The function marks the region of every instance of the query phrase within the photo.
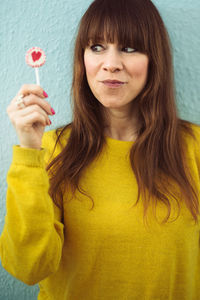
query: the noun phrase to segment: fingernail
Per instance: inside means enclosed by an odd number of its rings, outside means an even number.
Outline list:
[[[50,119],[48,119],[50,120],[48,121],[50,126],[52,123]]]
[[[51,108],[51,111],[54,116],[55,112],[53,108]]]
[[[43,94],[47,99],[48,95],[45,91],[44,92],[43,90]]]

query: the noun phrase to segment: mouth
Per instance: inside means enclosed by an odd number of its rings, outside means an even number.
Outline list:
[[[115,88],[123,86],[123,85],[127,83],[125,82],[124,82],[116,80],[105,80],[101,82],[103,83],[103,84],[108,87]]]

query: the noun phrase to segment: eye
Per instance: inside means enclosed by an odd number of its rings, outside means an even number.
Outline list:
[[[137,50],[131,47],[123,47],[122,50],[123,52],[130,53],[136,52]]]
[[[100,52],[103,48],[103,46],[99,44],[95,44],[97,45],[93,45],[89,48],[94,52]]]

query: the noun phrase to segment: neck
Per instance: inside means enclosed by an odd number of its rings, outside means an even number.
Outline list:
[[[130,114],[129,112],[120,110],[109,109],[109,122],[106,123],[108,124],[105,128],[105,135],[110,137],[114,139],[125,141],[134,141],[137,137],[137,121],[136,114]]]

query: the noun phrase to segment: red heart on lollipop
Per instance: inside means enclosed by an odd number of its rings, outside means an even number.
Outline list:
[[[37,51],[39,52],[33,51],[35,52],[32,52],[31,56],[32,54],[32,58],[34,62],[40,59],[41,55],[41,52]]]
[[[26,64],[35,69],[36,79],[36,84],[39,85],[40,85],[39,74],[39,68],[43,65],[44,65],[46,58],[46,56],[44,52],[41,48],[37,47],[31,47],[27,52],[25,58]]]

